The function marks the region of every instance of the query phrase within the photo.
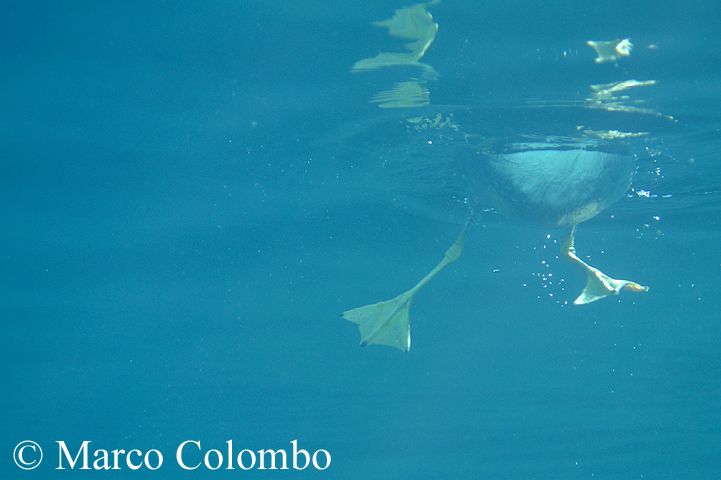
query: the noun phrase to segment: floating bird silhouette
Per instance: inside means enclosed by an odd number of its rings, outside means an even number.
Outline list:
[[[491,203],[500,212],[510,216],[525,218],[540,225],[568,228],[568,236],[561,249],[561,254],[586,274],[586,285],[573,303],[577,305],[587,304],[624,291],[639,293],[648,291],[648,287],[633,281],[612,278],[579,258],[576,252],[575,241],[576,226],[596,216],[623,195],[629,189],[634,168],[633,155],[619,151],[615,145],[581,139],[571,143],[527,144],[514,146],[518,151],[511,153],[484,155],[482,162],[476,162],[477,178],[483,178],[483,185],[475,192],[481,206]],[[390,346],[408,352],[411,346],[410,325],[410,308],[415,295],[445,268],[460,258],[466,233],[478,210],[472,209],[458,237],[446,251],[440,262],[413,287],[391,299],[351,309],[342,313],[342,317],[358,325],[362,345],[380,344]]]
[[[469,168],[454,168],[443,172],[446,176],[465,179],[463,195],[470,198],[470,212],[460,233],[436,266],[411,288],[391,299],[351,309],[342,313],[342,317],[358,326],[362,346],[376,344],[409,351],[411,346],[410,323],[410,308],[416,294],[444,269],[459,259],[463,250],[465,235],[479,211],[489,206],[505,215],[524,218],[540,225],[568,228],[568,234],[561,250],[562,256],[577,266],[586,276],[586,285],[574,301],[576,305],[587,304],[624,291],[639,293],[649,291],[648,287],[633,281],[612,278],[580,258],[576,253],[575,234],[578,225],[596,216],[628,191],[635,166],[634,156],[621,141],[643,135],[647,132],[598,131],[577,126],[578,136],[550,137],[524,141],[514,141],[500,149],[474,145],[477,157]],[[390,90],[379,92],[370,100],[384,108],[403,108],[423,106],[429,104],[429,94],[426,88],[427,80],[437,78],[432,66],[420,62],[435,38],[439,28],[425,8],[436,3],[431,1],[397,10],[392,18],[374,24],[388,29],[390,35],[409,40],[402,52],[382,52],[375,56],[358,61],[351,69],[356,72],[399,66],[419,66],[425,74],[422,81],[412,78]],[[635,105],[625,106],[627,89],[654,85],[653,81],[627,81],[591,86],[592,93],[584,108],[614,112],[655,113]],[[458,134],[466,140],[470,138],[452,118],[439,113],[434,117],[414,117],[405,119],[414,129],[426,131],[447,131]],[[596,63],[612,61],[630,54],[632,46],[629,39],[609,41],[588,41],[597,54]],[[429,169],[441,170],[440,165],[430,164]]]

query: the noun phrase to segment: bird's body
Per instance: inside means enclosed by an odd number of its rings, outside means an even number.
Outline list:
[[[488,158],[488,175],[493,206],[508,216],[517,216],[535,223],[553,226],[577,225],[595,216],[621,197],[629,188],[634,164],[632,155],[603,149],[604,146],[591,143],[582,143],[562,148],[552,148],[548,145],[531,145],[515,146],[517,152],[493,155]]]
[[[587,139],[567,139],[563,142],[553,141],[509,144],[502,152],[477,150],[470,161],[450,162],[432,173],[451,180],[447,185],[462,186],[461,195],[469,200],[470,210],[461,233],[438,264],[412,288],[389,300],[356,308],[343,312],[344,318],[358,325],[361,336],[361,345],[380,344],[406,351],[410,350],[410,306],[416,293],[441,271],[460,257],[466,230],[479,210],[492,209],[509,217],[522,219],[535,224],[569,228],[569,235],[561,250],[562,255],[586,273],[586,285],[574,302],[578,305],[591,303],[624,290],[634,292],[645,292],[649,288],[631,281],[613,279],[577,256],[574,243],[575,226],[597,215],[622,196],[629,188],[634,167],[634,157],[620,145],[605,144]],[[428,162],[426,168],[436,168],[435,164]]]

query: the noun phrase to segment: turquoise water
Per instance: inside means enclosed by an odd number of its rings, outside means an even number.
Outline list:
[[[390,18],[403,2],[132,2],[123,4],[10,2],[3,17],[2,136],[0,151],[3,233],[0,237],[3,374],[1,478],[176,478],[577,479],[715,479],[721,477],[721,253],[721,172],[717,164],[721,137],[721,10],[712,2],[492,2],[448,1],[426,6],[439,30],[420,61],[433,69],[414,64],[351,72],[354,63],[382,52],[403,52],[403,41],[371,23]],[[584,286],[584,274],[559,254],[568,229],[505,215],[488,197],[473,198],[474,184],[489,180],[475,167],[489,155],[512,151],[521,142],[556,144],[613,130],[640,134],[618,141],[635,160],[633,184],[619,200],[577,229],[578,254],[605,273],[651,286],[648,293],[625,292],[585,306],[571,305]],[[359,349],[358,328],[338,316],[347,309],[391,298],[412,286],[440,260],[472,208],[478,212],[468,231],[463,256],[416,295],[411,308],[412,349],[407,353],[376,344]],[[330,451],[332,465],[325,471],[181,470],[174,451],[183,440],[202,441],[202,448],[287,449],[295,438],[303,449]],[[85,439],[96,449],[159,449],[165,458],[159,471],[57,472],[58,440],[77,450]],[[381,109],[375,95],[403,82],[414,82],[427,94],[427,105]],[[587,41],[629,39],[634,45],[630,56],[598,64]],[[13,461],[13,448],[27,438],[43,446],[44,460],[34,471],[21,471]],[[591,86],[632,80],[655,83],[621,90],[599,100]]]

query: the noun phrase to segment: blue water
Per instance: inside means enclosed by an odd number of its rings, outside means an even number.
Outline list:
[[[439,75],[427,83],[431,104],[411,109],[382,109],[368,99],[418,72],[401,67],[351,74],[353,62],[403,47],[371,22],[390,18],[404,2],[243,2],[11,2],[3,8],[0,167],[2,369],[0,478],[111,478],[640,479],[721,479],[721,171],[718,165],[721,136],[721,8],[713,2],[445,2],[427,7],[440,28],[424,59]],[[470,228],[463,257],[418,294],[410,311],[414,345],[408,354],[383,346],[358,347],[358,329],[338,316],[345,309],[390,298],[411,286],[435,265],[459,231],[464,199],[447,197],[434,179],[449,173],[435,166],[463,156],[483,139],[502,145],[520,135],[567,135],[579,126],[646,132],[630,142],[638,164],[631,191],[577,231],[577,249],[607,273],[651,285],[648,294],[625,293],[583,307],[570,304],[583,287],[583,274],[558,256],[565,229],[534,225],[487,211]],[[186,439],[202,441],[203,449],[224,448],[227,439],[249,450],[289,448],[295,438],[305,450],[328,449],[333,461],[327,471],[182,471],[174,461],[175,447]],[[166,459],[159,471],[56,472],[59,439],[76,448],[86,439],[96,448],[159,449]],[[631,79],[657,82],[633,92],[631,104],[650,112],[599,112],[585,107],[590,85]],[[628,38],[635,44],[631,57],[597,65],[586,41]],[[464,132],[414,132],[400,128],[406,118],[452,113]],[[21,471],[13,461],[13,448],[29,438],[45,449],[44,462],[34,471]]]

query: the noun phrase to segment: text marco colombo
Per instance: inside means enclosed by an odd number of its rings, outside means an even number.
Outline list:
[[[292,440],[288,448],[251,450],[247,448],[239,449],[234,445],[233,440],[226,440],[224,447],[204,449],[200,440],[186,440],[178,444],[173,453],[175,462],[182,470],[298,470],[325,470],[331,466],[331,453],[324,449],[309,451],[299,447],[298,440]],[[69,445],[64,441],[56,441],[58,449],[56,470],[120,470],[124,469],[135,470],[157,470],[164,466],[165,455],[158,449],[141,450],[137,449],[111,449],[95,448],[91,441],[86,440],[78,445]]]

